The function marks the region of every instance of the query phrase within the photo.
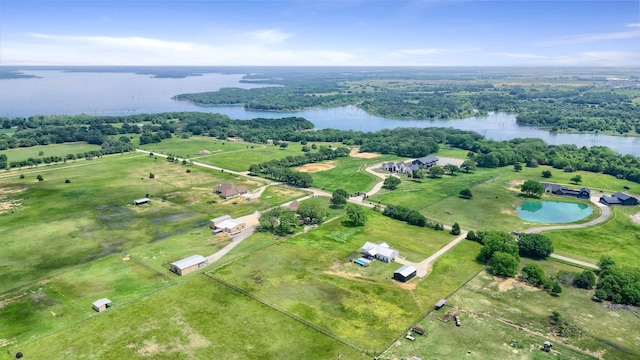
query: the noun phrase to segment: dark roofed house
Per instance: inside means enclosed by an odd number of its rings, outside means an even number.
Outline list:
[[[558,184],[548,183],[542,183],[545,190],[545,194],[551,194],[565,196],[571,196],[579,198],[589,199],[591,194],[590,193],[590,189],[586,188],[583,188],[579,190],[569,189],[563,186]]]
[[[638,199],[629,195],[620,192],[616,192],[611,196],[603,196],[600,198],[600,202],[606,205],[638,205]]]
[[[394,272],[393,277],[393,279],[397,280],[401,282],[405,282],[416,276],[418,270],[414,267],[409,265],[405,265],[400,268]]]
[[[638,205],[638,199],[627,194],[621,192],[617,192],[612,195],[617,198],[621,200],[622,205]]]
[[[431,155],[427,155],[429,156],[422,157],[412,161],[412,164],[414,164],[422,166],[426,168],[436,165],[439,159],[435,156]]]
[[[214,190],[215,193],[219,195],[224,199],[243,194],[247,193],[248,190],[246,186],[242,185],[240,186],[236,186],[230,183],[224,183],[217,186]]]

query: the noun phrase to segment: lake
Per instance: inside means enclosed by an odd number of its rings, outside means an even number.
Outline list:
[[[551,223],[555,224],[566,223],[571,223],[585,218],[593,213],[593,209],[586,204],[569,202],[551,201],[524,201],[517,209],[518,217],[526,221],[540,223]]]
[[[640,156],[640,137],[623,137],[594,134],[555,134],[530,127],[517,125],[514,114],[499,113],[457,120],[407,120],[389,119],[370,115],[354,106],[347,106],[282,113],[278,112],[248,111],[241,106],[198,106],[191,103],[171,99],[176,94],[215,91],[223,87],[257,88],[265,85],[241,83],[243,74],[226,74],[206,73],[201,76],[191,76],[183,78],[156,78],[149,75],[113,72],[69,72],[49,70],[24,70],[25,74],[38,76],[38,78],[0,79],[0,117],[26,117],[36,115],[74,114],[105,115],[127,115],[143,113],[195,111],[226,114],[234,119],[275,118],[294,116],[306,118],[315,124],[318,129],[331,128],[346,130],[376,131],[385,128],[408,127],[449,127],[477,132],[490,139],[505,140],[516,138],[539,138],[550,144],[574,144],[578,146],[606,146],[620,153]]]

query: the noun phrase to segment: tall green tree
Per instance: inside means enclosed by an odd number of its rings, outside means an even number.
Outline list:
[[[349,193],[348,193],[343,189],[337,189],[332,193],[332,197],[330,201],[333,207],[338,207],[342,206],[346,204],[349,197]]]
[[[517,274],[519,263],[519,258],[515,257],[511,254],[498,251],[494,253],[488,266],[487,269],[491,274],[500,276],[509,277],[515,276]]]
[[[354,226],[363,226],[366,224],[367,218],[365,213],[363,207],[353,204],[348,204],[346,207],[346,212],[350,222]]]
[[[384,180],[383,185],[383,187],[388,189],[391,190],[395,190],[400,185],[401,181],[401,179],[397,177],[393,176],[389,176]]]
[[[541,196],[544,192],[544,186],[539,182],[532,180],[526,180],[521,186],[521,192],[522,192],[530,196]]]
[[[304,201],[300,203],[300,204],[296,212],[299,215],[303,218],[307,218],[310,219],[312,224],[320,224],[324,222],[327,216],[327,212],[323,211],[322,206],[316,202],[308,201]]]

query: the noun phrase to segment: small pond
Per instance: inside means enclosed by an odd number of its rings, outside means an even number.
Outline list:
[[[540,223],[570,223],[578,221],[587,217],[594,212],[592,208],[585,204],[580,203],[553,201],[524,201],[517,209],[518,217],[526,221]]]

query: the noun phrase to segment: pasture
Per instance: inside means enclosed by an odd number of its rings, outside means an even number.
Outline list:
[[[0,254],[3,276],[0,280],[0,293],[26,285],[72,266],[89,262],[112,253],[127,251],[138,246],[158,241],[205,226],[210,218],[228,213],[233,216],[249,214],[273,205],[273,200],[264,202],[237,198],[221,201],[212,191],[217,184],[229,181],[254,187],[253,181],[227,174],[190,166],[191,173],[185,173],[185,166],[138,154],[108,156],[90,161],[82,160],[74,164],[43,167],[4,174],[0,181],[1,188],[0,201],[4,213],[0,218],[0,244],[3,250]],[[268,191],[270,199],[289,200],[304,194],[287,188],[274,187]],[[151,205],[133,206],[131,200],[148,195],[152,198]],[[36,174],[42,174],[44,181],[36,181]],[[149,173],[154,173],[154,179],[149,179]],[[22,180],[19,173],[26,174]]]
[[[328,162],[333,168],[329,170],[310,173],[313,179],[313,186],[317,188],[323,188],[327,191],[333,191],[340,188],[344,189],[349,193],[359,192],[364,193],[371,190],[375,184],[381,181],[380,178],[366,172],[366,167],[376,164],[388,161],[400,161],[404,159],[393,155],[382,155],[373,159],[369,159],[350,157],[342,157]]]
[[[95,315],[72,327],[68,327],[43,338],[36,339],[18,347],[12,346],[11,351],[21,351],[28,359],[82,359],[89,358],[112,359],[139,359],[143,358],[166,359],[184,358],[191,359],[217,358],[226,359],[289,359],[334,358],[342,354],[348,359],[367,359],[362,354],[302,324],[203,275],[198,275],[167,288],[144,297],[123,307]],[[3,350],[0,359],[12,359]]]
[[[385,217],[368,210],[369,222],[363,227],[348,227],[343,224],[344,217],[322,225],[308,233],[300,234],[276,245],[263,248],[212,272],[212,275],[237,286],[268,303],[272,303],[372,353],[379,351],[421,315],[423,310],[412,289],[421,287],[420,279],[416,278],[404,286],[390,279],[400,264],[387,264],[377,261],[368,268],[362,268],[350,261],[366,241],[386,241],[393,247],[402,248],[401,255],[417,260],[425,257],[453,238],[448,234],[424,228],[418,228]],[[434,292],[440,297],[453,290],[458,284],[450,287],[446,284]],[[469,277],[476,273],[480,265],[471,272],[461,271]],[[392,238],[387,234],[390,226],[395,230]],[[459,277],[450,273],[437,275],[444,277],[448,276]],[[477,250],[476,244],[471,244],[472,249]],[[426,292],[434,290],[430,287]]]
[[[6,155],[8,162],[23,161],[32,158],[38,158],[54,156],[58,156],[63,158],[68,154],[74,154],[95,150],[100,150],[101,146],[97,145],[88,144],[84,142],[78,142],[74,143],[55,144],[45,145],[41,145],[24,148],[18,148],[3,150],[2,153]]]

